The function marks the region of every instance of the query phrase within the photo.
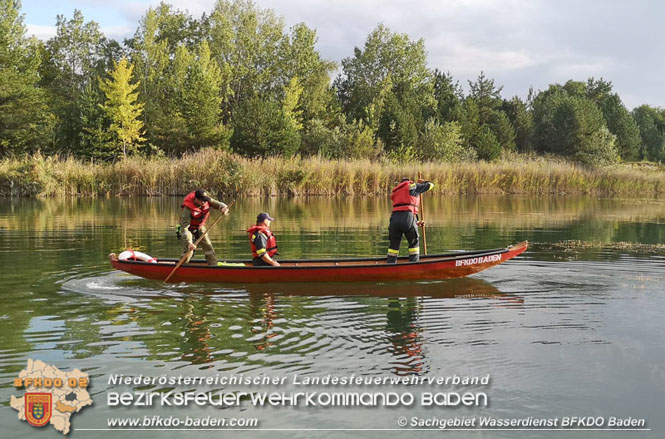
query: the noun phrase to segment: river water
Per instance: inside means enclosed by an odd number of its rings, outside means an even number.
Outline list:
[[[174,236],[180,198],[0,200],[0,423],[3,437],[55,437],[16,419],[17,412],[9,406],[10,395],[23,395],[12,381],[32,358],[69,370],[78,368],[90,374],[93,405],[72,417],[73,437],[430,437],[437,432],[416,430],[411,422],[490,418],[513,419],[562,419],[566,417],[598,417],[605,424],[592,429],[513,431],[472,428],[457,431],[454,437],[582,437],[586,438],[661,437],[665,436],[665,291],[665,200],[582,197],[426,196],[427,244],[430,253],[503,247],[529,239],[529,250],[518,258],[466,279],[426,283],[267,285],[166,285],[111,270],[107,254],[131,247],[158,257],[179,257],[180,247]],[[384,255],[387,248],[388,200],[373,198],[300,198],[292,199],[239,199],[228,216],[210,232],[220,260],[248,257],[247,229],[261,210],[270,212],[283,259]],[[409,404],[346,407],[326,405],[258,406],[245,399],[239,406],[111,407],[108,397],[113,392],[167,392],[173,389],[222,392],[325,392],[411,394],[416,402]],[[258,418],[261,431],[171,431],[158,428],[128,431],[108,431],[108,418],[152,416],[174,417]],[[110,377],[119,374],[130,376],[200,377],[263,376],[286,380],[282,386],[220,385],[111,384]],[[489,378],[489,384],[304,385],[301,380],[329,377],[364,379],[474,377]],[[431,392],[453,397],[466,392],[487,397],[487,404],[426,406],[421,399]],[[646,420],[642,430],[605,431],[612,418]],[[403,416],[410,424],[402,428],[397,422]]]

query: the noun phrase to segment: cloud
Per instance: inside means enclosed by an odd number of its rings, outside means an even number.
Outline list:
[[[34,36],[41,40],[47,40],[52,37],[56,35],[56,30],[55,26],[51,26],[35,25],[27,24],[26,26],[27,30],[26,34],[29,36]]]
[[[120,41],[133,35],[135,29],[127,26],[109,26],[99,28],[106,37]],[[27,31],[27,36],[34,36],[43,41],[50,39],[56,35],[56,26],[51,26],[33,25],[29,24],[26,25]]]
[[[133,36],[136,29],[136,26],[110,26],[106,27],[101,27],[101,30],[107,38],[114,39],[121,42],[125,39]]]

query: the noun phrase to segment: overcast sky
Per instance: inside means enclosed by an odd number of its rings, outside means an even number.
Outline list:
[[[367,36],[380,22],[394,32],[406,33],[413,39],[424,38],[430,67],[450,72],[465,88],[469,79],[474,80],[481,70],[503,88],[503,97],[517,95],[525,97],[531,85],[537,90],[546,88],[550,83],[601,77],[612,82],[629,110],[644,103],[665,108],[665,63],[662,58],[664,43],[662,25],[665,9],[665,2],[656,0],[437,0],[255,0],[259,7],[272,9],[285,18],[287,26],[302,22],[317,30],[318,40],[317,48],[323,57],[337,62],[353,54],[353,47],[362,47]],[[97,21],[107,36],[121,40],[133,34],[141,17],[149,6],[158,4],[159,0],[23,0],[23,10],[29,33],[45,39],[53,35],[56,14],[71,17],[75,8],[82,11],[86,19]],[[168,2],[180,9],[186,9],[195,17],[211,10],[216,0],[175,0]]]

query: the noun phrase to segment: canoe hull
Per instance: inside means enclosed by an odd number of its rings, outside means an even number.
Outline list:
[[[504,249],[426,256],[416,263],[409,263],[403,258],[396,264],[386,264],[384,258],[310,261],[284,261],[280,267],[253,267],[245,260],[246,266],[209,266],[198,263],[183,264],[169,280],[174,283],[184,282],[189,283],[209,282],[222,283],[249,283],[334,282],[374,282],[395,281],[440,280],[464,277],[485,270],[515,257],[527,250],[528,244],[526,241]],[[110,254],[110,261],[113,268],[144,278],[164,281],[175,266],[175,260],[161,260],[157,263],[118,260],[115,254]]]

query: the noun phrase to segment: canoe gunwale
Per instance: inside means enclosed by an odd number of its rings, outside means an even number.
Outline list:
[[[184,264],[179,268],[216,269],[214,270],[227,269],[241,270],[246,269],[252,270],[261,269],[268,269],[272,270],[279,269],[328,269],[351,268],[394,268],[396,264],[376,264],[376,262],[386,261],[386,257],[375,257],[371,258],[352,258],[330,259],[302,259],[280,260],[283,264],[304,264],[302,265],[258,266],[241,266],[207,265],[203,259]],[[408,262],[408,255],[397,259],[412,266],[417,266],[470,258],[502,254],[509,252],[524,243],[520,243],[506,248],[456,253],[448,253],[424,256],[417,262]],[[137,261],[118,260],[115,254],[111,252],[110,257],[111,262],[134,265],[159,266],[171,266],[180,260],[175,258],[158,258],[156,263]],[[227,263],[244,263],[251,264],[252,260],[228,260]],[[344,262],[361,262],[366,260],[368,264],[353,264],[345,265]],[[330,265],[306,265],[309,263],[330,263]]]

